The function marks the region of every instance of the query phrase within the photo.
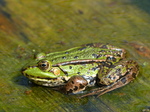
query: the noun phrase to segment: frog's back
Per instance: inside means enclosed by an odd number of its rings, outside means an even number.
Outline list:
[[[93,44],[87,44],[82,46],[69,49],[65,51],[51,53],[46,55],[46,58],[51,61],[52,61],[53,65],[64,65],[69,64],[84,63],[95,62],[106,61],[108,60],[114,63],[119,61],[120,59],[124,58],[125,54],[125,53],[124,49],[122,49],[115,47],[111,45],[108,45],[97,43]]]

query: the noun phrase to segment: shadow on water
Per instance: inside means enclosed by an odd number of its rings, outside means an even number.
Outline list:
[[[5,6],[6,5],[6,1],[4,0],[0,0],[0,6]]]
[[[142,10],[150,14],[150,0],[130,0],[130,3],[136,6]]]

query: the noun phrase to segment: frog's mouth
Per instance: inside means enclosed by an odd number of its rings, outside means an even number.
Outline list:
[[[50,79],[54,79],[58,77],[58,76],[54,74],[50,71],[42,71],[41,68],[40,70],[38,66],[28,66],[30,67],[24,68],[22,70],[22,74],[27,77],[29,78],[38,79],[45,79],[49,80]]]
[[[39,85],[45,86],[49,86],[52,87],[64,85],[67,81],[65,80],[67,80],[66,77],[60,76],[59,77],[53,74],[52,72],[48,71],[45,72],[41,70],[36,66],[29,66],[31,67],[23,68],[22,70],[22,74],[27,77],[33,82]]]

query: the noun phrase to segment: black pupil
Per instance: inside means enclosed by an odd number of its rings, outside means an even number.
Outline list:
[[[48,65],[44,64],[41,64],[41,67],[46,67]]]

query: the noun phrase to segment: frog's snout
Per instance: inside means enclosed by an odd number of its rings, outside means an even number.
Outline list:
[[[29,67],[24,67],[21,69],[21,73],[26,76],[27,74],[26,75],[25,71],[31,68],[38,67],[36,66],[27,66]]]
[[[22,75],[23,74],[25,73],[23,72],[27,70],[27,68],[22,68],[21,71]]]

